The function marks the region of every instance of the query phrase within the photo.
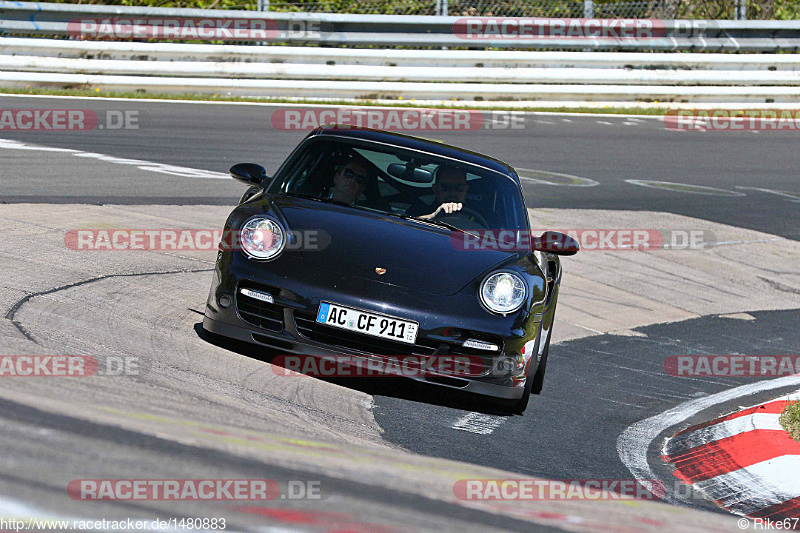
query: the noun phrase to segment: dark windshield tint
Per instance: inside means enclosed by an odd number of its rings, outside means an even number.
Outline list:
[[[522,229],[527,227],[527,217],[517,184],[511,178],[480,167],[415,151],[361,141],[324,139],[313,139],[294,155],[273,182],[270,192],[310,198],[398,216],[428,218],[439,209],[436,219],[463,229]],[[461,209],[448,214],[439,206],[452,203],[461,205]]]

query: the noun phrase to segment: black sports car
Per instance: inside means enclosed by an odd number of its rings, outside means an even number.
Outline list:
[[[529,220],[519,180],[514,168],[486,156],[440,143],[399,134],[346,126],[326,126],[309,133],[270,179],[260,165],[245,163],[230,168],[232,177],[251,186],[226,221],[227,242],[221,242],[203,324],[208,332],[265,346],[286,354],[305,354],[317,357],[359,356],[366,360],[409,355],[420,361],[446,356],[467,358],[470,372],[455,372],[442,367],[428,368],[413,378],[429,383],[495,397],[510,412],[524,412],[531,393],[541,393],[562,271],[558,256],[577,253],[578,242],[560,233],[546,232],[542,237],[530,238]]]

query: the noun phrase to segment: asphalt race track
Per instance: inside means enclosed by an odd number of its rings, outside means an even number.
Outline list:
[[[671,376],[664,369],[669,356],[723,354],[800,355],[800,179],[796,132],[671,132],[660,118],[524,114],[524,128],[424,132],[419,135],[490,154],[519,168],[535,228],[653,228],[675,232],[701,230],[712,243],[701,250],[587,251],[563,260],[565,271],[544,393],[533,398],[524,416],[503,416],[474,398],[399,379],[286,379],[263,364],[274,354],[208,337],[199,328],[215,253],[77,252],[64,248],[64,232],[79,227],[219,227],[244,188],[224,175],[234,162],[257,162],[273,172],[306,132],[275,130],[270,121],[275,106],[0,97],[0,109],[90,109],[98,113],[135,111],[139,127],[77,132],[0,130],[0,263],[6,276],[0,283],[0,354],[91,354],[102,362],[135,354],[144,369],[134,377],[104,376],[58,380],[6,378],[0,390],[0,516],[53,517],[228,517],[230,530],[520,530],[736,530],[733,520],[707,499],[677,497],[671,470],[659,457],[662,440],[680,429],[799,388],[800,381],[717,402],[646,441],[620,440],[626,429],[640,421],[763,378]],[[281,507],[225,502],[89,502],[70,499],[64,489],[71,479],[275,479],[282,487],[296,479],[321,482],[323,498],[280,501]],[[633,456],[640,456],[667,487],[666,503],[556,502],[514,507],[458,501],[449,489],[456,479],[513,476],[557,479],[631,479]]]
[[[600,183],[599,187],[533,187],[527,199],[529,207],[616,209],[665,211],[768,232],[789,238],[800,239],[795,205],[774,194],[737,188],[748,187],[796,193],[800,155],[796,147],[796,132],[736,132],[701,135],[696,132],[670,132],[659,117],[635,119],[594,117],[526,116],[523,130],[497,129],[460,132],[426,132],[420,135],[486,153],[520,168],[537,169],[589,178]],[[269,121],[275,106],[207,105],[81,100],[79,107],[101,113],[109,110],[138,112],[138,129],[98,130],[71,133],[3,131],[3,138],[224,173],[233,164],[244,161],[259,162],[272,173],[306,132],[276,130]],[[4,201],[62,202],[191,204],[196,203],[227,205],[242,189],[231,181],[187,181],[156,175],[133,183],[123,175],[100,175],[81,167],[79,179],[75,168],[63,168],[60,172],[44,169],[4,187]],[[747,194],[743,196],[669,194],[624,183],[626,179],[665,181],[712,187]],[[67,106],[65,100],[2,97],[4,109],[20,109],[30,106],[56,110]],[[67,170],[76,178],[64,179]]]

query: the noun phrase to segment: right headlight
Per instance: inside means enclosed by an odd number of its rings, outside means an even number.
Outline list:
[[[263,217],[254,217],[247,221],[242,228],[240,236],[240,242],[242,249],[246,255],[254,259],[261,260],[267,260],[272,259],[281,253],[286,243],[285,233],[282,227],[275,221],[269,218]]]
[[[491,311],[499,314],[506,315],[520,309],[526,300],[527,292],[526,286],[522,278],[514,272],[496,272],[486,277],[482,283],[480,289],[480,298],[484,305]]]

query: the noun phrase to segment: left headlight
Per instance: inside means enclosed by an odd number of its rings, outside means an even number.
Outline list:
[[[275,221],[269,218],[259,217],[255,217],[247,221],[242,228],[240,236],[240,242],[242,249],[246,255],[254,259],[263,260],[273,259],[282,252],[286,242],[286,237],[283,228]]]
[[[526,300],[527,292],[526,286],[522,278],[518,275],[512,272],[496,272],[486,277],[482,283],[480,289],[480,298],[484,305],[491,311],[496,313],[505,315],[511,313],[520,309]]]

